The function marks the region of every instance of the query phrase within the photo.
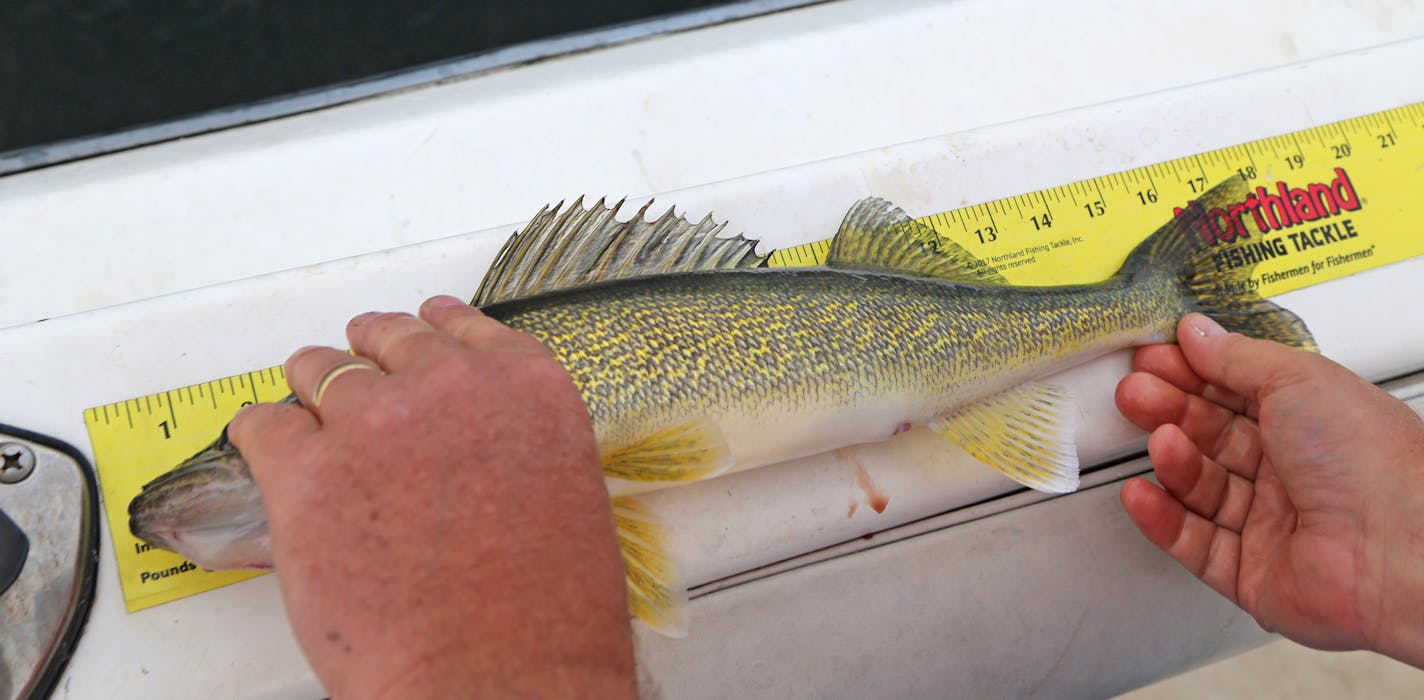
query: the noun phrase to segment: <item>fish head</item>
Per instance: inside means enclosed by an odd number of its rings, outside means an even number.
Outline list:
[[[178,553],[200,567],[213,570],[234,569],[270,569],[272,562],[267,520],[258,489],[242,456],[227,440],[225,434],[207,448],[145,485],[129,505],[130,530],[138,538],[156,547]]]

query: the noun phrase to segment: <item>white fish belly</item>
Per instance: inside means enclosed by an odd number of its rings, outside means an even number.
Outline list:
[[[924,425],[937,414],[924,397],[881,398],[854,406],[831,406],[809,411],[792,412],[754,411],[725,415],[718,419],[718,425],[734,459],[726,473],[748,470],[854,445],[883,441],[913,425]],[[611,495],[617,497],[679,485],[673,482],[637,482],[609,478],[607,482]]]
[[[1130,329],[1097,340],[1073,353],[1045,356],[1007,368],[992,376],[967,378],[946,395],[919,396],[897,389],[880,396],[860,396],[840,404],[788,410],[786,406],[743,406],[725,413],[717,419],[734,461],[724,473],[743,471],[856,445],[883,441],[909,427],[926,425],[937,417],[1035,379],[1077,365],[1117,348],[1162,341],[1160,333]],[[677,486],[679,482],[637,482],[608,478],[609,493],[615,497]]]

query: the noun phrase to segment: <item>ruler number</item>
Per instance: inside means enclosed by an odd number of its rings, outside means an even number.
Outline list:
[[[1391,133],[1386,133],[1382,134],[1378,134],[1377,137],[1381,149],[1386,148],[1396,145],[1395,136]]]
[[[1136,195],[1142,205],[1154,203],[1158,202],[1158,196],[1154,188],[1136,192]]]
[[[165,420],[159,423],[158,425],[162,430],[164,435],[164,439],[171,439],[171,433],[169,423],[169,421]]]
[[[1193,194],[1205,191],[1206,187],[1206,178],[1203,176],[1199,176],[1190,179],[1187,181]]]
[[[1256,178],[1257,174],[1256,168],[1249,165],[1239,169],[1235,172],[1244,180],[1248,180]]]
[[[1032,223],[1036,231],[1052,227],[1053,223],[1050,215],[1046,213],[1039,215],[1032,215],[1028,218]]]
[[[1334,156],[1336,160],[1343,159],[1351,155],[1351,147],[1348,143],[1336,145],[1331,146]]]
[[[1084,205],[1085,210],[1086,210],[1091,218],[1103,215],[1105,212],[1105,206],[1102,200],[1095,200]]]
[[[1296,155],[1292,155],[1284,159],[1285,162],[1291,170],[1302,168],[1304,164],[1304,159],[1303,155],[1298,154]]]
[[[987,226],[975,230],[974,233],[978,238],[979,242],[982,244],[995,241],[997,240],[997,234],[993,226]]]

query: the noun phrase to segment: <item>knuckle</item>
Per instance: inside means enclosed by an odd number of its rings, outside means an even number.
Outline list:
[[[363,427],[372,431],[388,431],[401,428],[410,424],[416,420],[418,409],[417,402],[407,395],[388,392],[367,404],[360,413]]]

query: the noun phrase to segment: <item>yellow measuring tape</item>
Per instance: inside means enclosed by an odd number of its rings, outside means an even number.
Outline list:
[[[1235,174],[1247,179],[1254,190],[1244,201],[1210,213],[1199,234],[1216,247],[1215,264],[1230,267],[1258,264],[1249,283],[1266,297],[1424,254],[1424,238],[1415,231],[1424,202],[1418,193],[1424,185],[1424,107],[1422,103],[924,217],[938,235],[956,241],[1018,285],[1046,285],[1090,282],[1108,277],[1137,243],[1211,186]],[[244,403],[282,399],[288,392],[280,368],[272,368],[89,409],[85,412],[128,609],[132,611],[257,575],[250,572],[205,572],[172,553],[150,549],[129,533],[126,506],[143,484],[208,444]],[[773,252],[769,264],[775,266],[816,265],[826,259],[828,240]]]
[[[252,403],[278,401],[289,393],[282,367],[274,367],[88,409],[84,414],[95,457],[105,509],[116,554],[121,585],[129,612],[257,576],[261,572],[239,571],[212,572],[199,569],[177,554],[152,548],[132,535],[129,529],[127,506],[143,485],[209,444],[239,409]]]

